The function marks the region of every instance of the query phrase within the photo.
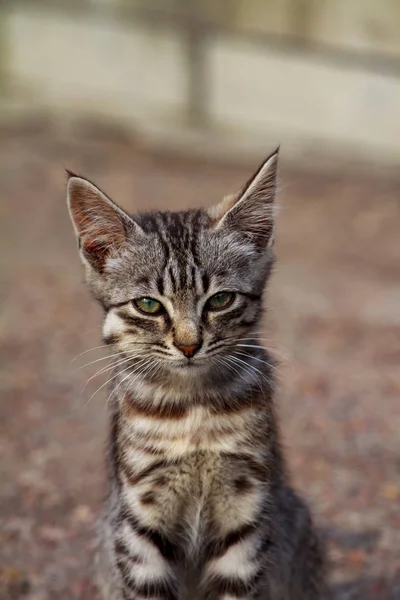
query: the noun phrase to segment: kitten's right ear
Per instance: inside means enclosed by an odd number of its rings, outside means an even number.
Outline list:
[[[95,185],[83,178],[67,171],[69,177],[67,187],[67,198],[70,214],[79,243],[82,259],[98,271],[103,271],[107,258],[121,250],[125,244],[128,232],[132,231],[136,227],[142,231],[136,223]]]
[[[228,197],[218,205],[208,210],[215,229],[243,232],[260,250],[267,250],[272,247],[274,239],[274,203],[277,185],[278,158],[279,146],[261,165],[254,175],[250,178],[238,195]]]

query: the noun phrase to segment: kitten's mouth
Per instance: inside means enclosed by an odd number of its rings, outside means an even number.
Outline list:
[[[188,359],[190,360],[182,360],[174,362],[173,366],[179,370],[181,371],[184,370],[190,370],[195,369],[201,366],[201,365],[200,361],[195,361]]]

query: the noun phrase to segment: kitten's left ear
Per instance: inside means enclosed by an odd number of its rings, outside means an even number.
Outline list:
[[[274,202],[276,193],[279,146],[261,165],[255,174],[251,177],[238,195],[226,199],[208,212],[214,222],[215,229],[222,229],[241,232],[248,236],[261,250],[273,246],[274,237],[273,233],[274,225]]]
[[[121,250],[124,246],[128,232],[140,229],[129,216],[96,186],[89,181],[72,173],[68,172],[69,177],[67,188],[67,197],[70,214],[79,243],[80,252],[83,261],[101,273],[109,256]]]

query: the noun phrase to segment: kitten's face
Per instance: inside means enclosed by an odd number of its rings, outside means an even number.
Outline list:
[[[96,186],[81,178],[72,175],[68,184],[70,211],[80,243],[81,255],[86,267],[87,278],[95,295],[107,311],[102,332],[105,342],[114,345],[121,370],[125,367],[127,376],[145,376],[151,379],[167,377],[181,379],[233,373],[239,369],[244,361],[260,316],[262,292],[272,265],[273,216],[272,205],[275,193],[277,157],[276,152],[262,166],[237,197],[228,199],[213,209],[172,213],[155,213],[130,217],[115,205]]]

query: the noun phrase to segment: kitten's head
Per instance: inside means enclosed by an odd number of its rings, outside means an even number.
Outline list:
[[[89,285],[106,312],[103,331],[104,341],[114,345],[122,360],[134,358],[137,371],[149,377],[195,378],[198,374],[236,371],[252,345],[250,337],[257,329],[262,307],[262,294],[273,263],[274,200],[276,189],[278,154],[277,149],[261,166],[237,195],[229,197],[212,209],[128,215],[92,183],[71,173],[68,182],[68,203]]]

